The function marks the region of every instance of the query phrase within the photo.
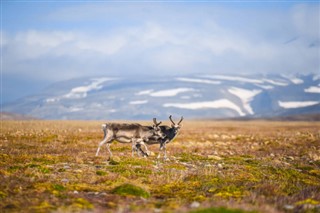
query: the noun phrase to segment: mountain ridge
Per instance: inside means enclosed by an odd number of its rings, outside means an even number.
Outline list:
[[[166,119],[170,114],[178,116],[183,115],[188,118],[259,118],[279,116],[289,116],[301,114],[320,113],[320,77],[314,74],[304,75],[299,74],[294,76],[274,75],[218,75],[198,74],[172,77],[152,77],[146,79],[142,76],[132,77],[118,77],[98,76],[74,79],[58,82],[48,87],[38,94],[20,99],[18,101],[3,105],[3,111],[22,114],[43,119],[90,120],[121,119],[131,119],[136,120],[153,118]]]

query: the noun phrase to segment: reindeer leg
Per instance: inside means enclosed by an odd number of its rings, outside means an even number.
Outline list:
[[[113,156],[111,151],[110,148],[111,143],[108,143],[106,144],[107,150],[109,152],[110,158],[109,156],[110,160]]]
[[[164,156],[164,160],[171,160],[167,157],[166,148],[166,141],[163,145]]]
[[[150,154],[150,152],[147,147],[145,143],[143,141],[139,144],[141,144],[145,147],[146,153],[145,151],[144,156],[149,156]]]
[[[143,140],[144,139],[137,139],[137,143],[136,146],[137,150],[141,152],[143,156],[144,157],[149,156],[149,151]],[[141,147],[141,145],[144,145],[146,152],[143,151]]]
[[[146,152],[145,153],[141,147],[141,144],[138,144],[139,148],[138,147],[139,153],[141,152],[143,157],[147,157],[148,155]]]
[[[136,139],[132,139],[132,157],[134,157],[134,152],[137,151],[136,145],[137,147]],[[137,153],[138,155],[139,157],[139,153]]]
[[[140,157],[140,153],[144,154],[143,153],[143,149],[142,151],[141,146],[138,142],[135,147],[135,151],[136,151],[138,156]]]
[[[163,147],[162,148],[162,143],[160,143],[159,152],[157,157],[158,161],[161,157],[161,151]]]
[[[96,152],[96,155],[94,156],[98,156],[101,146],[103,146],[107,141],[106,133],[104,139],[100,142],[98,148]]]
[[[168,156],[167,158],[166,148],[166,144],[165,143],[163,149],[164,147],[164,160],[169,160]]]

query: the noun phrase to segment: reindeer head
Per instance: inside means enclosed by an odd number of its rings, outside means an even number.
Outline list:
[[[162,132],[160,127],[158,126],[162,123],[160,120],[159,124],[156,120],[156,118],[153,118],[154,126],[153,124],[153,129],[155,133],[154,133],[155,135],[161,137],[159,138],[164,138],[165,136],[166,135]]]
[[[183,117],[182,115],[180,121],[176,124],[172,119],[172,115],[170,115],[169,118],[172,123],[171,126],[175,131],[176,134],[180,129],[182,127],[181,123],[183,119]]]

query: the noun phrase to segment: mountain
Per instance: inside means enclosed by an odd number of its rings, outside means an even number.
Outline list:
[[[304,114],[315,114],[320,113],[320,75],[299,75],[293,76],[271,75],[195,75],[171,77],[123,77],[119,78],[101,77],[93,77],[73,79],[54,84],[35,95],[23,98],[11,103],[2,106],[5,112],[17,113],[44,119],[74,119],[97,120],[130,119],[151,119],[155,117],[166,120],[171,113],[174,117],[199,118],[261,118],[277,116],[290,116]]]
[[[13,113],[1,112],[0,115],[0,119],[3,120],[37,120],[37,119],[30,116],[26,116],[24,115]]]

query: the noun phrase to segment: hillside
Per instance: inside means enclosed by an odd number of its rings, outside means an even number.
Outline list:
[[[175,116],[184,116],[188,118],[263,118],[283,116],[292,116],[304,114],[315,114],[320,113],[320,78],[316,75],[299,75],[293,76],[271,75],[200,75],[169,77],[138,77],[134,78],[124,77],[120,78],[100,77],[93,77],[74,79],[57,83],[34,95],[3,106],[3,110],[8,112],[24,114],[44,119],[76,119],[95,120],[128,119],[134,120],[141,119],[150,119],[154,117],[165,120],[171,114]]]
[[[0,115],[0,120],[36,120],[38,119],[33,117],[20,114],[12,113],[5,112],[1,112]]]

